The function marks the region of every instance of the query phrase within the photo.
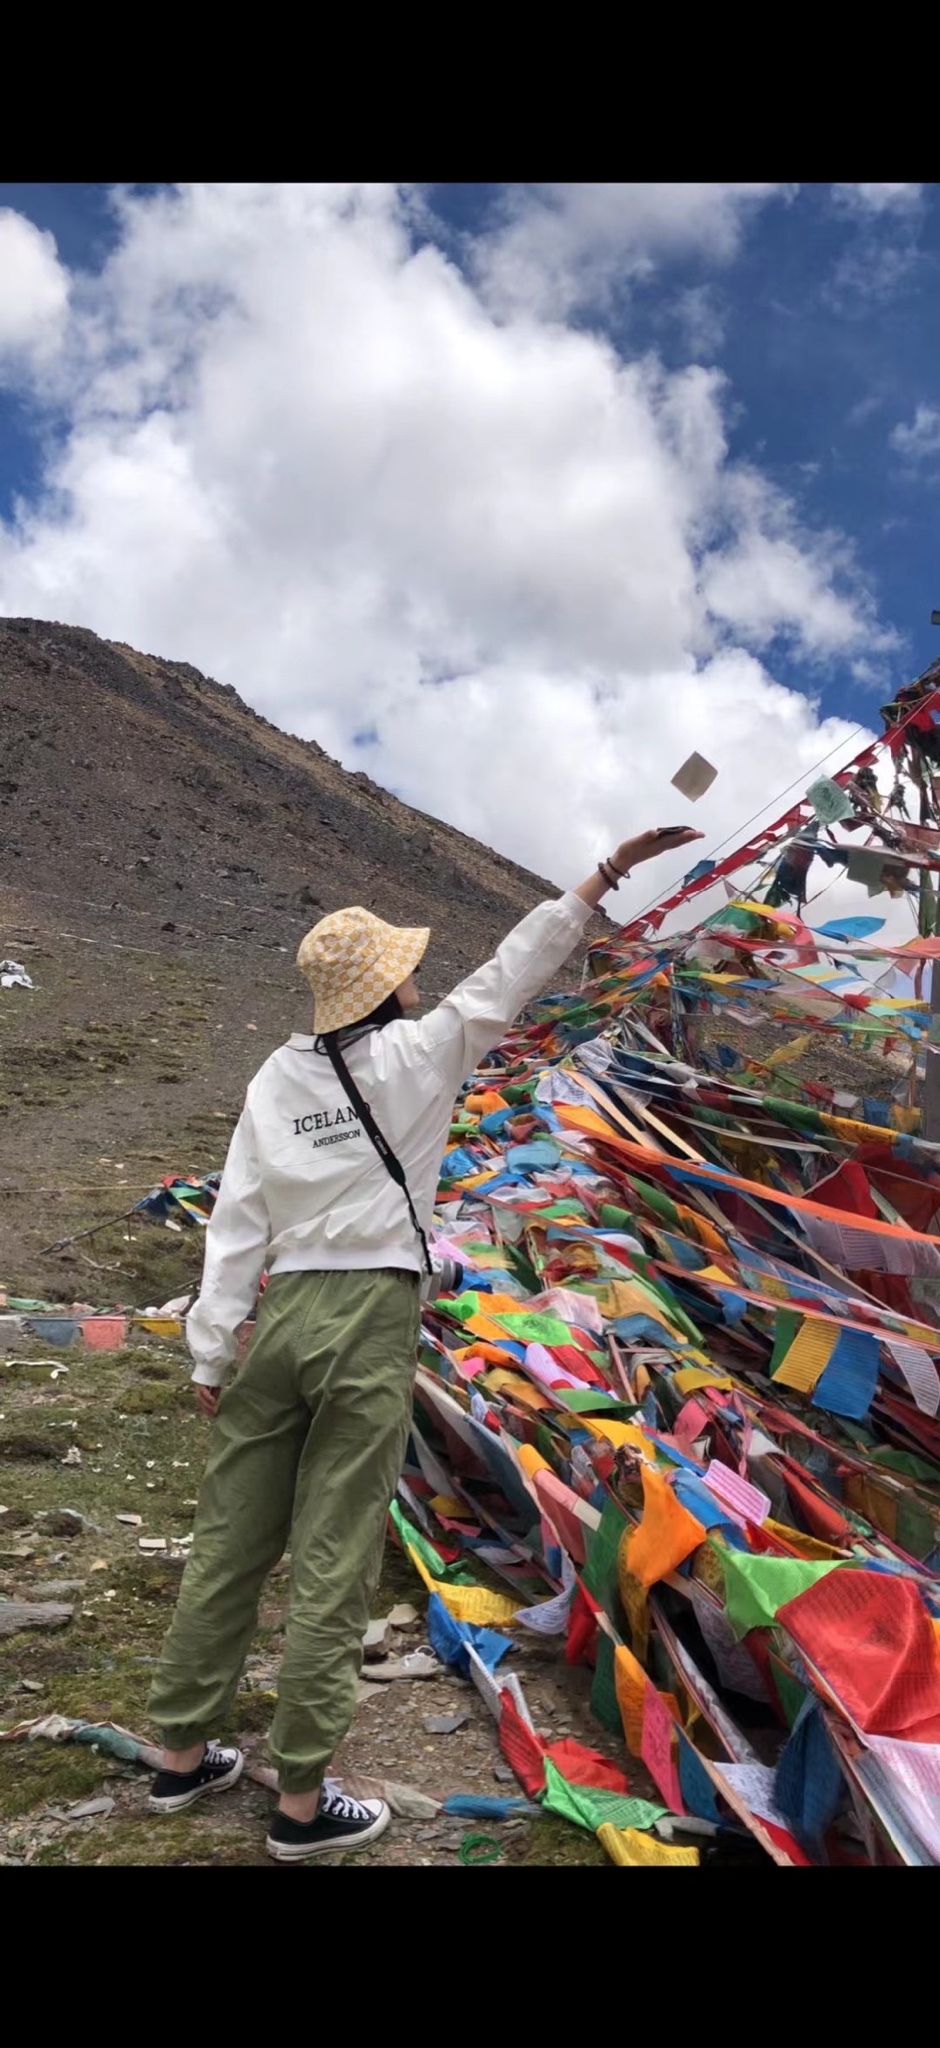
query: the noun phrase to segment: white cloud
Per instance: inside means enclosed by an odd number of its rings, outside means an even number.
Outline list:
[[[698,367],[670,375],[655,360],[623,361],[602,336],[525,315],[496,319],[474,287],[432,246],[413,246],[407,209],[391,186],[186,186],[168,195],[120,199],[121,240],[102,274],[78,286],[54,393],[72,423],[47,471],[45,495],[0,530],[0,611],[71,620],[146,650],[190,661],[233,685],[263,713],[562,883],[636,825],[691,817],[720,838],[848,735],[806,696],[779,686],[764,666],[781,634],[809,661],[860,661],[887,644],[844,540],[803,530],[794,506],[757,473],[728,460],[722,377]],[[718,783],[692,812],[668,784],[694,746],[720,767]],[[634,908],[689,861],[680,854],[619,892],[617,910]],[[718,251],[728,249],[739,214],[730,200],[722,231],[706,208]],[[376,743],[357,747],[353,735],[375,729]]]
[[[753,469],[741,468],[726,480],[725,494],[729,525],[720,546],[704,557],[701,583],[710,612],[758,650],[768,650],[779,635],[796,641],[805,656],[818,659],[862,656],[861,621],[866,616],[869,624],[864,638],[864,654],[886,653],[897,645],[897,634],[878,625],[873,604],[860,584],[843,537],[830,533],[809,533],[802,529],[791,502]]]
[[[940,408],[921,402],[916,408],[913,420],[909,424],[898,423],[889,436],[890,446],[907,460],[913,463],[927,460],[940,455]]]
[[[871,304],[883,303],[898,294],[913,275],[920,259],[919,238],[925,214],[923,185],[908,183],[837,184],[830,188],[836,212],[844,217],[849,227],[848,241],[836,263],[824,297],[837,311],[863,313]]]
[[[426,739],[420,763],[414,761],[414,706],[404,701],[383,721],[384,755],[398,786],[419,776],[416,798],[424,809],[439,806],[442,777],[453,822],[546,874],[563,878],[591,871],[599,855],[641,823],[693,823],[707,834],[705,844],[643,869],[616,895],[616,914],[637,908],[770,801],[770,820],[787,806],[772,800],[795,778],[797,796],[820,758],[837,747],[836,765],[859,749],[863,740],[848,744],[854,728],[838,719],[820,721],[813,701],[771,682],[755,657],[735,649],[717,655],[698,668],[688,662],[609,677],[604,688],[577,673],[522,672],[499,666],[460,678],[432,692],[421,717]],[[671,788],[671,775],[694,749],[717,765],[720,777],[693,808]],[[509,714],[511,729],[503,745],[498,741]]]
[[[563,317],[577,307],[604,305],[631,281],[648,276],[656,261],[693,253],[721,264],[735,255],[748,220],[764,202],[793,188],[772,184],[597,183],[521,185],[508,188],[501,231],[479,243],[476,269],[488,301],[502,312],[525,310],[541,317]]]
[[[59,262],[54,237],[9,208],[0,208],[0,373],[10,374],[28,358],[41,362],[50,356],[58,345],[68,297],[68,275]]]
[[[839,314],[851,313],[864,318],[870,306],[884,303],[898,295],[915,271],[919,256],[916,237],[907,226],[895,241],[876,238],[875,233],[861,233],[857,243],[842,254],[835,267],[830,285],[824,292],[824,301]]]
[[[846,423],[851,427],[858,427],[863,425],[878,411],[883,408],[885,400],[882,396],[874,392],[868,394],[851,407],[846,417]]]
[[[699,362],[713,359],[719,354],[725,335],[725,311],[713,286],[707,283],[685,288],[679,292],[670,311],[684,336],[690,354]]]
[[[919,209],[922,201],[923,185],[918,183],[870,183],[836,183],[832,189],[837,202],[856,214],[880,217],[891,214],[898,215],[909,214]]]

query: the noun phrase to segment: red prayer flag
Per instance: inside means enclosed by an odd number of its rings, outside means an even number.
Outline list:
[[[501,1693],[501,1712],[499,1724],[499,1740],[502,1753],[529,1797],[534,1797],[545,1788],[544,1747],[540,1739],[520,1715],[509,1690],[505,1688]]]
[[[596,1645],[598,1626],[594,1613],[579,1583],[575,1590],[570,1612],[566,1642],[565,1659],[570,1666],[586,1662],[593,1667],[596,1657]]]
[[[921,1742],[940,1743],[940,1658],[935,1633],[917,1588],[910,1578],[849,1568],[835,1570],[777,1610],[776,1621],[808,1656],[860,1730]]]
[[[570,1737],[565,1737],[548,1744],[546,1752],[569,1783],[625,1794],[629,1791],[628,1780],[620,1768],[597,1752]]]

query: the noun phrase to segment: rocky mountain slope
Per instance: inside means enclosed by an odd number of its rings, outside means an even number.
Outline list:
[[[22,961],[36,987],[0,991],[0,1283],[70,1299],[143,1301],[185,1285],[194,1250],[189,1240],[127,1224],[66,1254],[41,1257],[43,1246],[129,1205],[164,1173],[218,1167],[249,1076],[272,1046],[308,1022],[308,1005],[293,962],[300,936],[326,911],[358,901],[391,920],[435,929],[421,992],[434,1000],[483,957],[521,914],[555,889],[492,850],[422,813],[257,715],[229,688],[189,667],[100,639],[85,629],[32,620],[0,621],[0,956]]]

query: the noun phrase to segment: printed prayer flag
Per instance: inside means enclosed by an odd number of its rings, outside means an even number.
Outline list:
[[[683,1847],[662,1843],[652,1837],[631,1829],[620,1829],[608,1823],[598,1828],[598,1838],[615,1864],[633,1866],[656,1867],[694,1867],[700,1864],[700,1851],[694,1847]]]
[[[682,1813],[683,1807],[676,1757],[676,1724],[662,1696],[653,1683],[648,1683],[644,1696],[641,1747],[641,1757],[660,1793],[673,1813]]]
[[[774,1383],[783,1385],[805,1394],[812,1393],[830,1360],[840,1333],[836,1325],[809,1317],[805,1317],[792,1343],[773,1373]]]

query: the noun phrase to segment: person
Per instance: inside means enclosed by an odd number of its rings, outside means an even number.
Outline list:
[[[268,1828],[267,1851],[280,1862],[364,1847],[381,1835],[390,1817],[385,1802],[349,1798],[326,1773],[352,1718],[364,1636],[409,1431],[426,1245],[457,1090],[576,947],[593,910],[636,864],[702,836],[680,827],[629,839],[578,888],[534,909],[506,937],[492,959],[419,1020],[415,978],[431,934],[388,925],[361,907],[326,915],[301,942],[297,961],[314,994],[313,1035],[295,1034],[267,1060],[248,1087],[208,1229],[201,1291],[186,1326],[200,1408],[214,1420],[190,1557],[151,1689],[150,1712],[165,1748],[148,1804],[164,1815],[237,1784],[245,1759],[213,1735],[233,1705],[266,1576],[290,1545],[289,1610],[269,1748],[278,1773],[279,1803]],[[268,1275],[251,1347],[235,1380],[222,1393],[265,1268]],[[399,1166],[400,1186],[380,1148]]]

